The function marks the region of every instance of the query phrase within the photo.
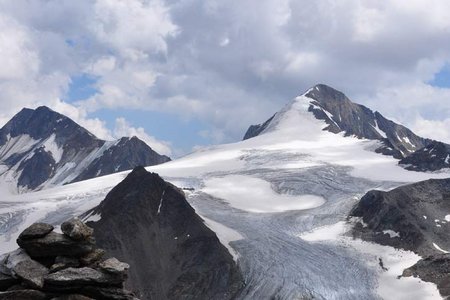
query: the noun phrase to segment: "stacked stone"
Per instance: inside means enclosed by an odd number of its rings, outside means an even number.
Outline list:
[[[129,265],[121,262],[114,258],[104,259],[105,251],[96,247],[92,229],[76,218],[61,224],[62,234],[54,232],[52,225],[43,223],[35,223],[23,231],[17,240],[20,248],[12,252],[0,256],[0,299],[30,300],[39,299],[69,299],[73,300],[100,299],[110,299],[125,300],[136,299],[133,294],[123,288],[123,284],[126,279],[126,273]]]

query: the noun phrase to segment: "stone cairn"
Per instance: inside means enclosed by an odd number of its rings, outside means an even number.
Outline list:
[[[105,251],[96,247],[92,229],[76,218],[65,222],[61,225],[62,234],[53,231],[54,227],[50,224],[36,223],[24,230],[16,241],[20,247],[16,250],[0,256],[0,299],[29,300],[40,299],[67,300],[108,299],[126,300],[137,299],[133,294],[123,288],[123,284],[126,279],[126,273],[129,265],[114,258],[104,259]]]

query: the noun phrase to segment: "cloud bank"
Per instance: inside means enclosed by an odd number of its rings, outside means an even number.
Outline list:
[[[330,0],[307,1],[271,0],[210,1],[192,0],[160,0],[32,1],[0,1],[0,103],[1,119],[5,120],[24,106],[31,107],[42,104],[60,108],[99,136],[140,133],[151,146],[171,152],[169,143],[158,141],[142,128],[132,128],[126,119],[117,119],[117,130],[107,129],[101,120],[90,118],[90,114],[101,109],[131,109],[170,113],[186,119],[199,119],[209,127],[198,133],[214,142],[234,141],[240,138],[248,125],[263,121],[290,99],[317,83],[325,83],[343,91],[355,101],[365,104],[409,126],[420,134],[450,142],[449,120],[450,112],[449,88],[430,84],[450,63],[450,19],[446,16],[450,8],[450,2],[443,0],[418,1]],[[73,78],[80,75],[91,76],[95,93],[75,102],[66,100]]]

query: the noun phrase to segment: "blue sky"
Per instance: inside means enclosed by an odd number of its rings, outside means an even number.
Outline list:
[[[0,2],[0,80],[0,121],[4,123],[23,107],[46,105],[70,117],[101,138],[114,139],[124,135],[137,135],[158,151],[177,157],[205,145],[239,141],[250,124],[263,122],[292,98],[317,83],[324,83],[342,91],[356,102],[364,104],[409,127],[420,135],[450,142],[450,20],[447,14],[450,9],[450,2],[445,0],[421,1],[375,1],[351,0],[338,2],[331,0],[232,0],[228,1],[176,0],[126,0],[34,1],[19,0]]]

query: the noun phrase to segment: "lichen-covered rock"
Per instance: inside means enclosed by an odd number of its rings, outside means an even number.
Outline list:
[[[87,254],[94,249],[94,243],[90,240],[76,241],[62,234],[51,232],[45,236],[41,238],[33,239],[26,239],[24,240],[19,238],[17,242],[19,246],[26,250],[29,255],[34,258],[45,257],[68,256],[72,256],[79,257]]]
[[[40,238],[45,236],[54,230],[54,226],[51,225],[46,223],[34,223],[23,231],[19,236],[19,239],[24,240],[29,239]]]
[[[102,249],[95,249],[95,250],[80,258],[80,261],[82,265],[87,266],[97,262],[102,259],[103,256],[105,255],[106,251]]]
[[[30,256],[22,249],[18,249],[12,252],[11,252],[6,263],[6,267],[10,269],[13,275],[13,277],[22,279],[26,283],[32,287],[39,289],[43,287],[44,283],[44,276],[48,274],[48,269],[44,266],[36,261],[32,260]]]
[[[65,222],[61,225],[61,229],[64,234],[71,238],[75,240],[84,240],[88,239],[92,236],[93,232],[93,229],[84,224],[81,220],[77,218],[74,218],[70,220]]]

